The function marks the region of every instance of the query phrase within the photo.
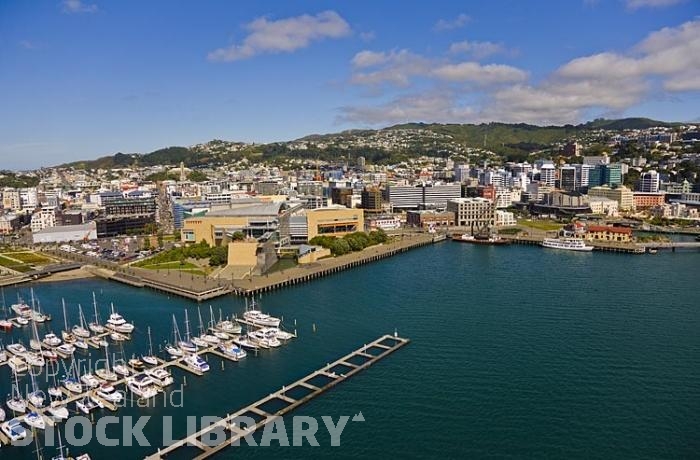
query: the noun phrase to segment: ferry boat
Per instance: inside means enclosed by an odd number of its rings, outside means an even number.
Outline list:
[[[146,375],[142,374],[139,374],[135,376],[127,379],[127,386],[129,390],[141,398],[146,399],[154,397],[158,394],[159,390],[152,379]]]
[[[185,357],[183,361],[189,367],[195,370],[202,372],[206,372],[210,370],[209,364],[198,355],[196,354],[190,354]]]
[[[585,252],[592,251],[594,248],[585,244],[584,240],[577,238],[570,238],[567,237],[563,238],[545,238],[541,244],[544,248],[560,249],[574,251],[581,251]]]
[[[27,432],[18,419],[12,419],[7,422],[0,424],[0,430],[8,437],[11,442],[15,442],[23,439],[27,437]]]
[[[486,236],[476,235],[476,236],[465,234],[455,234],[451,237],[453,241],[461,242],[484,245],[507,245],[511,242],[498,236]]]
[[[152,380],[154,384],[162,388],[170,385],[174,383],[172,376],[168,371],[162,368],[156,369],[148,369],[143,373],[147,376]]]

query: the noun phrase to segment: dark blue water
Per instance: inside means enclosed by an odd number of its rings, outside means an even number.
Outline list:
[[[300,338],[277,350],[264,352],[236,364],[211,358],[212,371],[203,377],[187,376],[183,407],[124,408],[117,415],[152,415],[144,431],[153,446],[124,448],[120,452],[133,459],[153,452],[162,441],[161,415],[174,416],[174,436],[185,434],[185,415],[224,415],[280,388],[380,335],[395,332],[412,340],[410,345],[292,413],[298,415],[339,417],[363,412],[366,422],[349,422],[341,437],[341,447],[329,447],[330,439],[321,422],[317,438],[322,447],[245,447],[226,450],[218,458],[388,457],[423,458],[516,457],[697,458],[700,447],[700,299],[698,295],[700,252],[682,252],[640,256],[598,253],[582,254],[543,250],[535,247],[478,247],[446,242],[263,297],[263,309],[283,317],[290,330],[295,325]],[[171,332],[170,314],[176,313],[182,330],[185,307],[196,327],[196,304],[149,291],[96,280],[38,285],[35,289],[44,309],[54,313],[53,329],[61,330],[60,298],[65,297],[74,319],[79,301],[88,313],[92,291],[96,292],[105,319],[109,302],[138,327],[133,342],[125,344],[125,355],[146,349],[146,326],[152,326],[156,348]],[[216,312],[222,307],[224,315],[243,312],[243,300],[231,297],[211,302]],[[114,451],[93,443],[70,452],[90,451],[94,458],[109,457]],[[34,458],[30,449],[3,448],[3,458]],[[6,366],[0,372],[0,394],[9,392],[10,375]],[[114,425],[107,430],[116,437],[122,428]],[[14,298],[14,290],[5,290],[8,300]],[[175,372],[177,383],[182,383],[183,373]],[[202,312],[208,320],[208,302]]]

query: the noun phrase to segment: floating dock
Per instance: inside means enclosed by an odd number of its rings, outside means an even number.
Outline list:
[[[410,340],[393,335],[384,335],[352,352],[269,395],[225,417],[221,420],[166,447],[147,457],[146,460],[159,460],[174,453],[179,449],[194,445],[202,452],[194,459],[205,459],[238,442],[243,438],[253,433],[274,419],[289,412],[363,370],[407,344]],[[253,426],[242,429],[235,425],[237,418],[251,413],[263,418]],[[209,446],[201,439],[215,430],[223,431],[228,439],[214,446]],[[272,402],[284,404],[284,407],[271,413],[262,406]],[[296,394],[302,391],[303,397],[289,397],[289,392]]]

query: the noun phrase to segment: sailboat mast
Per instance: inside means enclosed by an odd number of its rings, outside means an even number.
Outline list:
[[[67,332],[69,331],[68,327],[66,311],[66,307],[64,298],[62,298],[62,306],[64,322],[65,331]]]

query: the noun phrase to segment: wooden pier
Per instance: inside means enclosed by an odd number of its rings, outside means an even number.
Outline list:
[[[363,370],[407,344],[410,340],[393,335],[385,335],[350,353],[267,396],[223,418],[219,421],[168,446],[147,457],[146,460],[159,460],[187,446],[194,446],[203,451],[194,459],[205,459],[232,445],[261,428],[274,419],[289,412]],[[253,426],[242,429],[236,425],[236,419],[250,412],[263,418]],[[225,441],[213,446],[206,445],[202,438],[207,436],[215,430],[222,430],[227,435]],[[262,407],[272,401],[286,405],[272,414]],[[290,397],[287,393],[293,390],[302,391],[306,394],[299,398]],[[320,384],[318,380],[325,380]]]

